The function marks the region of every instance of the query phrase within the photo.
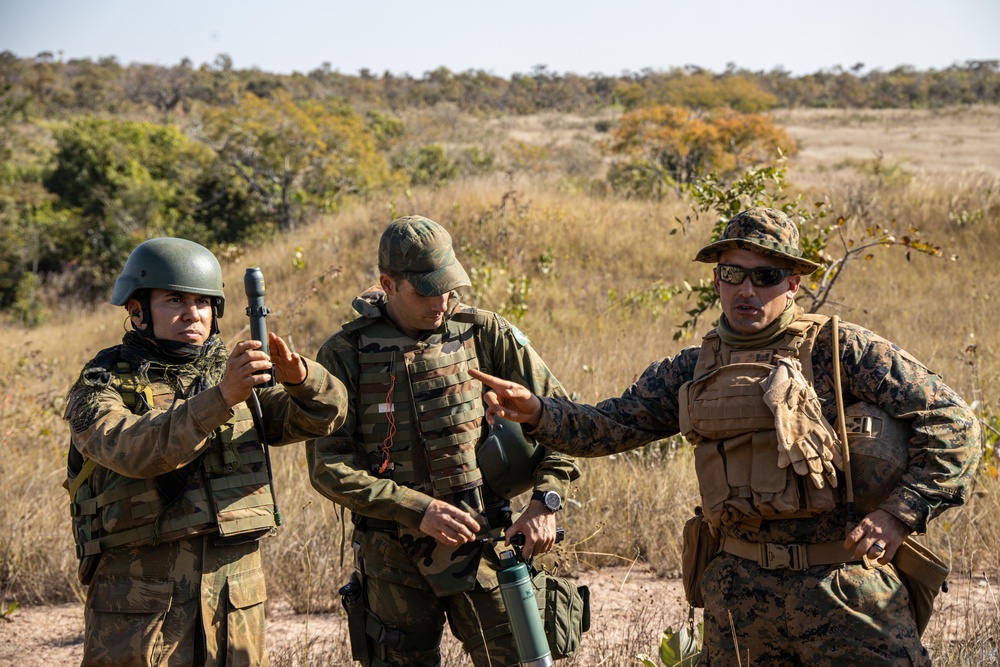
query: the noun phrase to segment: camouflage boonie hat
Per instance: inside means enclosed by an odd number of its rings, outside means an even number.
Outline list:
[[[693,260],[708,263],[715,263],[723,251],[730,249],[744,249],[768,256],[790,260],[794,262],[793,270],[800,275],[810,275],[821,265],[803,258],[799,245],[799,233],[797,227],[787,215],[777,209],[759,207],[749,209],[734,216],[727,224],[718,240],[702,248]]]
[[[440,224],[421,216],[407,216],[393,221],[382,234],[378,252],[378,264],[381,271],[389,270],[402,273],[418,293],[427,296],[437,296],[464,286],[471,286],[471,282],[465,270],[455,256],[450,235]]]

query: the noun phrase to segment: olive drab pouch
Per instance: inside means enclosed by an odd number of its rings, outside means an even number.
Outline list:
[[[577,651],[581,643],[583,633],[590,629],[590,595],[588,586],[576,586],[568,580],[551,574],[541,568],[532,575],[532,582],[547,641],[553,658],[560,659],[568,657]]]
[[[704,573],[708,565],[720,551],[720,540],[718,534],[713,532],[709,523],[702,513],[701,507],[696,507],[694,516],[687,520],[683,529],[682,566],[682,578],[686,599],[692,607],[704,608],[704,601],[700,584]]]
[[[922,635],[933,612],[934,601],[939,592],[946,589],[946,581],[951,569],[939,556],[911,536],[906,538],[897,551],[892,561],[901,580],[909,593],[910,607],[916,622],[918,634]]]
[[[371,649],[366,631],[367,615],[366,603],[363,588],[359,574],[355,571],[351,575],[348,583],[339,589],[342,603],[347,615],[349,636],[351,645],[352,659],[359,662],[365,667],[371,666]]]

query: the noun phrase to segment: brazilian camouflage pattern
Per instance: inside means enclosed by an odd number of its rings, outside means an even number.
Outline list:
[[[512,634],[505,627],[507,620],[498,582],[490,567],[481,567],[477,583],[471,591],[439,598],[429,587],[423,575],[413,567],[411,556],[404,545],[391,534],[384,531],[368,531],[362,534],[356,533],[355,540],[360,543],[359,556],[364,568],[363,579],[368,609],[385,627],[402,630],[410,637],[427,638],[430,648],[405,650],[372,642],[374,654],[390,665],[421,667],[436,667],[441,664],[440,639],[446,619],[454,636],[463,643],[475,667],[516,667],[519,663]]]
[[[482,385],[467,370],[477,367],[472,325],[450,319],[442,329],[418,341],[404,335],[385,320],[376,319],[360,330],[360,386],[358,410],[361,416],[361,433],[373,475],[383,476],[465,509],[483,526],[488,526],[482,494],[482,474],[477,467],[475,447],[480,435],[483,414]],[[474,587],[479,551],[445,545],[417,530],[403,528],[399,537],[437,595],[445,597]]]
[[[842,322],[838,330],[843,394],[847,407],[864,400],[912,427],[908,465],[895,488],[889,489],[879,507],[901,520],[916,533],[925,532],[928,519],[965,502],[981,455],[979,423],[964,401],[935,374],[898,346],[857,325]],[[531,434],[548,447],[579,456],[601,456],[625,451],[679,433],[678,395],[681,385],[693,379],[700,348],[691,346],[675,356],[652,363],[621,397],[605,400],[594,406],[575,404],[561,398],[541,398],[544,408],[541,421]],[[810,518],[781,519],[731,527],[727,532],[745,541],[787,544],[812,544],[845,540],[848,515],[845,506],[839,503],[833,511]],[[728,587],[725,599],[717,590],[723,581],[720,574],[703,578],[703,588],[709,596],[706,602],[706,655],[720,655],[721,643],[730,632],[727,609],[751,609],[759,593],[745,593],[741,586]],[[836,421],[832,353],[831,323],[821,329],[812,354],[814,384],[826,419],[832,424]],[[773,618],[757,623],[748,619],[739,631],[769,638],[767,651],[786,656],[783,660],[751,664],[796,664],[797,643],[775,632]],[[830,603],[817,607],[826,620],[821,628],[829,641],[850,642],[853,635],[833,631],[849,621],[843,607]],[[885,642],[905,644],[912,618],[910,614],[895,615],[892,626],[883,626]],[[774,574],[749,561],[740,561],[748,573],[738,581],[772,581]],[[863,565],[845,564],[810,568],[804,573],[822,578]],[[907,607],[906,591],[895,588],[887,595],[896,609]],[[863,611],[871,605],[888,601],[863,597],[849,600],[851,607]],[[778,606],[789,590],[777,587],[768,589],[766,600]],[[729,653],[718,664],[733,664],[734,656]],[[859,586],[855,595],[867,596],[867,587]],[[729,558],[721,562],[711,571],[716,573]]]
[[[732,218],[727,224],[719,238],[700,250],[695,257],[695,261],[707,263],[716,263],[722,252],[729,249],[745,249],[753,252],[794,262],[793,269],[797,274],[808,275],[814,272],[820,265],[804,258],[799,247],[799,231],[794,222],[782,211],[770,208],[757,207],[743,211]]]
[[[423,216],[406,216],[393,221],[383,232],[378,251],[378,265],[380,270],[395,272],[403,275],[419,293],[428,296],[440,295],[472,284],[465,270],[457,259],[453,248],[451,236],[443,226]]]
[[[480,633],[474,608],[487,631],[506,621],[495,573],[497,564],[488,551],[484,560],[481,542],[465,545],[446,557],[467,563],[476,583],[472,590],[438,598],[420,567],[436,567],[425,560],[439,551],[435,540],[419,532],[420,521],[433,496],[425,490],[373,473],[364,442],[362,410],[359,406],[362,391],[360,355],[362,331],[375,322],[392,323],[385,315],[385,294],[373,287],[353,302],[361,316],[325,341],[316,359],[346,384],[350,396],[349,411],[343,426],[330,436],[307,442],[307,457],[313,486],[326,497],[346,507],[358,518],[390,522],[393,529],[356,529],[354,541],[359,546],[357,567],[364,577],[370,607],[391,628],[409,633],[439,632],[446,616],[456,637],[470,637]],[[501,315],[460,305],[456,299],[448,320],[471,326],[477,366],[485,372],[522,383],[541,395],[567,397],[566,391],[523,337]],[[580,475],[573,458],[549,450],[534,473],[534,490],[556,491],[566,498],[570,482]],[[492,665],[514,665],[510,634],[489,642]],[[465,508],[475,516],[475,500],[466,494],[487,492],[483,486],[451,496],[447,501]],[[435,649],[428,654],[394,655],[395,665],[434,664]],[[484,650],[472,651],[475,665],[488,665]],[[415,444],[402,442],[397,434],[393,450]],[[481,420],[480,437],[486,436],[485,420]],[[425,612],[434,620],[429,624]]]
[[[86,665],[192,665],[193,646],[205,656],[206,664],[266,665],[263,640],[263,601],[266,596],[256,540],[267,529],[252,528],[248,534],[225,538],[219,534],[219,516],[234,528],[227,534],[243,533],[239,525],[244,520],[273,525],[273,506],[263,485],[252,483],[244,487],[224,483],[212,491],[221,508],[189,503],[185,490],[209,488],[231,466],[241,465],[253,479],[267,470],[250,449],[260,452],[260,444],[249,425],[238,433],[233,422],[244,422],[245,404],[231,412],[215,383],[222,374],[211,375],[196,362],[182,363],[155,356],[155,343],[140,340],[130,331],[120,346],[103,351],[88,365],[68,395],[66,417],[72,427],[71,448],[99,464],[84,487],[94,495],[139,482],[145,497],[157,510],[164,528],[185,516],[193,528],[161,533],[156,538],[104,549],[88,591],[84,648]],[[343,385],[313,361],[306,360],[307,378],[301,385],[273,387],[259,393],[269,444],[282,445],[329,433],[342,422],[347,399]],[[153,405],[136,413],[125,403],[112,368],[126,355],[142,383],[154,386]],[[108,512],[102,525],[116,531],[132,518]],[[228,355],[216,337],[205,346],[218,347],[223,364]],[[195,638],[203,634],[207,645]]]
[[[218,547],[210,535],[163,543],[155,547],[117,547],[104,553],[93,582],[88,590],[85,612],[84,667],[184,667],[194,664],[237,666],[243,667],[267,665],[264,603],[267,597],[258,542]]]

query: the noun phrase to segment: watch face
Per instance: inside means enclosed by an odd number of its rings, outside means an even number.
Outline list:
[[[556,491],[549,491],[544,494],[543,503],[547,509],[553,512],[558,511],[561,507],[561,497]]]

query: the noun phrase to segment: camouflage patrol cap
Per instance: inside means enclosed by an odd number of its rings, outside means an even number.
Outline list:
[[[715,263],[723,251],[731,249],[744,249],[768,256],[794,261],[793,271],[801,275],[809,275],[819,268],[819,264],[803,258],[799,243],[799,233],[797,227],[791,219],[781,211],[772,208],[756,207],[739,213],[728,222],[719,239],[701,249],[696,256],[694,261],[709,263]]]
[[[450,234],[440,224],[421,216],[406,216],[393,221],[382,234],[378,252],[378,264],[381,271],[390,270],[403,274],[418,293],[427,296],[437,296],[464,286],[471,286],[471,281],[455,255]]]

